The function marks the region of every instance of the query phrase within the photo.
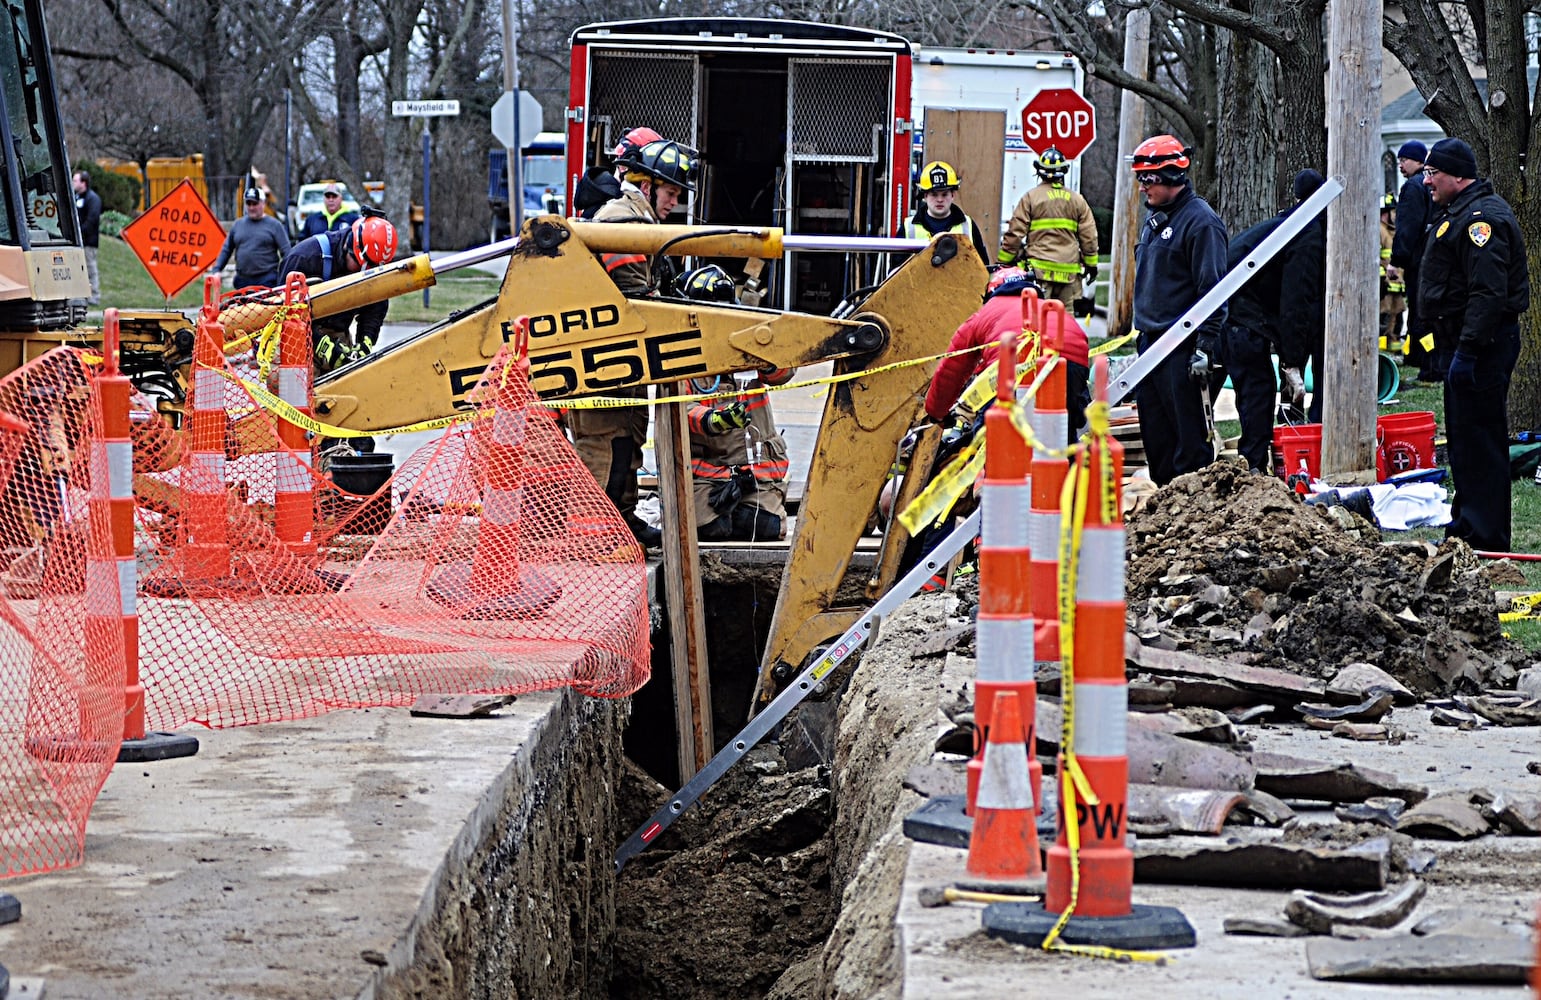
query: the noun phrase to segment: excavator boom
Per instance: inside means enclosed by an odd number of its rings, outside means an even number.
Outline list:
[[[762,368],[795,367],[833,360],[836,375],[867,373],[835,384],[828,396],[762,666],[761,696],[768,699],[778,679],[793,675],[811,652],[849,627],[865,608],[839,606],[835,597],[903,436],[920,421],[922,399],[935,363],[890,367],[893,363],[933,357],[945,351],[954,330],[977,308],[987,271],[968,241],[944,234],[911,256],[845,319],[656,297],[628,298],[620,294],[595,257],[596,252],[670,252],[778,257],[787,238],[775,230],[726,233],[682,227],[587,224],[546,216],[528,222],[512,252],[498,298],[317,380],[316,411],[330,424],[372,432],[448,415],[466,405],[466,395],[510,335],[517,317],[530,317],[530,356],[533,387],[545,398],[558,399]],[[897,558],[889,560],[868,593],[883,591],[897,571]]]

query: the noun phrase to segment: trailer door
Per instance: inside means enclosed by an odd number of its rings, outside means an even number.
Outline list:
[[[891,141],[893,58],[792,58],[788,62],[787,124],[788,134],[783,199],[789,209],[785,224],[786,232],[850,235],[888,235],[894,222],[888,219],[886,189],[891,168],[885,155]],[[787,272],[791,280],[782,284],[781,308],[827,314],[852,289],[871,282],[876,264],[869,255],[788,254]]]

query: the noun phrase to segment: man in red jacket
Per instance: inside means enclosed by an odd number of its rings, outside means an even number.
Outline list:
[[[986,344],[979,352],[944,359],[934,376],[925,401],[926,414],[935,422],[944,422],[970,380],[997,358],[999,340],[1008,332],[1022,332],[1021,296],[1027,288],[1034,287],[1025,271],[1017,267],[1005,267],[994,272],[989,281],[983,305],[957,329],[948,347],[949,353]],[[1068,444],[1077,439],[1089,398],[1088,390],[1089,358],[1087,334],[1068,313],[1065,317],[1062,353],[1067,363],[1067,401],[1069,436]]]

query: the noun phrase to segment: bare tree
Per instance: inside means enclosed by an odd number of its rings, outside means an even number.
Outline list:
[[[1541,199],[1531,192],[1522,164],[1541,162],[1540,102],[1534,100],[1527,74],[1528,55],[1523,16],[1537,5],[1516,0],[1473,0],[1464,4],[1430,0],[1384,0],[1383,36],[1385,45],[1408,70],[1427,103],[1426,113],[1449,134],[1467,140],[1476,154],[1480,173],[1492,180],[1495,189],[1514,209],[1526,243],[1530,273],[1541,275]],[[1541,427],[1541,296],[1532,296],[1532,309],[1521,318],[1522,348],[1509,401],[1510,422],[1521,428]],[[1471,72],[1473,62],[1486,68],[1486,99]]]
[[[117,46],[125,46],[141,60],[163,68],[183,81],[195,99],[207,137],[204,149],[206,172],[216,177],[237,174],[249,168],[263,130],[275,106],[284,71],[301,45],[315,34],[319,20],[336,0],[307,0],[299,5],[275,4],[274,9],[251,0],[207,0],[197,3],[168,3],[163,0],[97,0],[115,28],[115,45],[108,50],[74,52],[76,58],[113,62],[120,58]]]
[[[1150,101],[1198,151],[1195,185],[1213,195],[1217,208],[1234,229],[1281,199],[1292,176],[1301,168],[1325,166],[1325,66],[1321,22],[1326,0],[1159,0],[1112,0],[1091,6],[1071,0],[1023,0],[1046,17],[1093,73]],[[1149,81],[1136,79],[1121,70],[1122,12],[1132,5],[1152,7],[1153,75]],[[1290,81],[1287,93],[1275,90],[1278,79]]]

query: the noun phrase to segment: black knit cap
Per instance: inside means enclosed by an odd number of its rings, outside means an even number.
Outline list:
[[[1308,168],[1300,171],[1295,177],[1293,183],[1293,193],[1297,201],[1303,201],[1308,198],[1320,188],[1324,182],[1322,174],[1313,169]]]
[[[1446,138],[1438,141],[1429,151],[1425,160],[1425,165],[1459,178],[1475,179],[1477,175],[1477,166],[1474,152],[1466,142],[1457,138]]]

